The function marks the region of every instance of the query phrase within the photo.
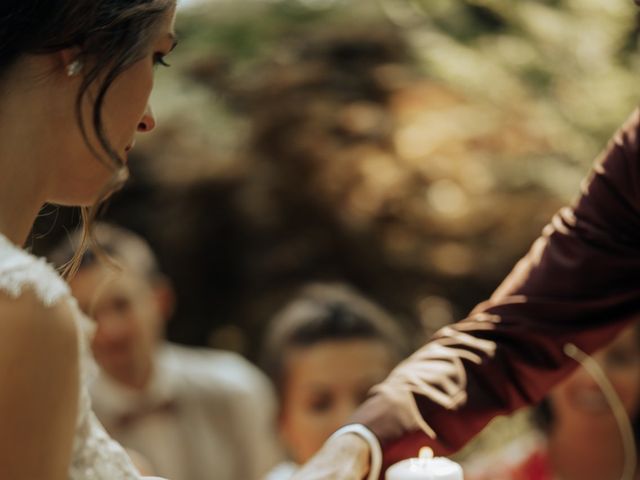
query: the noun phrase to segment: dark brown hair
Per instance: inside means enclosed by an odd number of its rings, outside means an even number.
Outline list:
[[[268,329],[261,356],[261,365],[274,384],[278,393],[282,394],[286,380],[286,356],[292,349],[309,347],[322,342],[361,339],[380,341],[387,347],[394,362],[399,362],[409,354],[411,350],[407,335],[393,318],[385,310],[344,284],[334,283],[315,283],[306,286],[274,317]]]
[[[123,160],[110,144],[106,136],[102,120],[102,108],[106,94],[115,79],[124,71],[143,56],[154,29],[164,14],[175,4],[175,0],[1,0],[0,5],[0,78],[22,55],[51,53],[67,48],[79,48],[79,58],[90,61],[83,71],[83,78],[75,105],[79,126],[87,144],[97,159],[113,167],[115,173],[112,181],[101,197],[101,201],[121,184],[126,177],[126,168]],[[90,144],[86,121],[82,114],[82,103],[88,92],[89,87],[97,82],[98,87],[93,102],[94,107],[90,125],[106,155],[101,154]],[[85,232],[80,250],[84,248],[89,236],[90,225],[97,212],[100,201],[91,207],[84,208],[82,213],[85,226]]]

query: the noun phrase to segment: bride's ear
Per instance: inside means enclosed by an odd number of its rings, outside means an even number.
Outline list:
[[[84,67],[84,63],[82,57],[80,48],[76,47],[71,47],[59,51],[58,53],[59,65],[68,77],[74,77],[79,75]]]

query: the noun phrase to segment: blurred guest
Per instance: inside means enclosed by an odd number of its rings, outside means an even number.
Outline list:
[[[163,341],[163,328],[172,311],[174,299],[171,285],[162,274],[148,245],[133,233],[105,224],[97,224],[95,230],[96,239],[115,265],[99,261],[93,253],[84,254],[78,273],[70,282],[71,289],[82,310],[95,320],[96,327],[91,346],[101,370],[91,392],[96,413],[109,432],[125,446],[137,451],[149,460],[155,473],[175,480],[249,480],[259,478],[278,461],[278,453],[272,427],[275,410],[273,393],[269,383],[257,369],[238,355],[227,352],[178,346]],[[80,233],[54,251],[52,258],[58,264],[64,264],[72,255]]]
[[[263,366],[276,386],[280,401],[278,429],[291,461],[280,465],[267,476],[267,480],[285,480],[295,472],[297,465],[305,462],[319,449],[332,432],[345,423],[356,408],[367,396],[369,389],[384,378],[408,349],[408,343],[405,335],[390,316],[379,307],[345,286],[334,284],[312,284],[304,289],[276,315],[267,334],[263,351]]]
[[[534,411],[534,419],[539,427],[538,431],[515,442],[496,455],[470,462],[466,470],[466,477],[473,480],[616,480],[622,477],[625,451],[621,432],[608,401],[596,382],[584,368],[579,368],[573,375],[556,387]],[[633,325],[622,332],[613,343],[593,356],[605,373],[617,394],[626,413],[631,420],[636,438],[640,435],[640,326]],[[640,478],[637,472],[634,478]]]

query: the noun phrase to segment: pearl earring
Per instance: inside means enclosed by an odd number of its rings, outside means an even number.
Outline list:
[[[83,63],[80,60],[76,59],[66,67],[66,71],[68,76],[71,77],[75,76],[79,74],[83,67]]]

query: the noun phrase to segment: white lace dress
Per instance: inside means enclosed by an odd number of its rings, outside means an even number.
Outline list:
[[[88,336],[92,327],[91,323],[81,312],[66,283],[48,263],[29,254],[11,243],[0,233],[0,290],[14,297],[18,297],[26,286],[32,288],[46,307],[61,302],[69,302],[76,318],[76,323],[80,331],[80,378],[79,404],[72,458],[69,473],[68,480],[137,480],[141,478],[122,447],[110,438],[92,412],[87,386],[97,370],[89,349]]]

